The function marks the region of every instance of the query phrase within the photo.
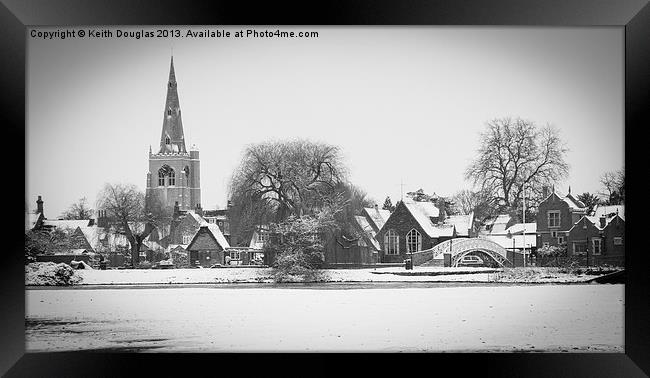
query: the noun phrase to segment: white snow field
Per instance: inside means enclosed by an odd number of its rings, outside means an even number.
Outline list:
[[[28,352],[87,350],[170,352],[209,352],[232,351],[257,352],[289,351],[392,352],[503,352],[516,351],[571,352],[624,352],[624,285],[547,285],[444,287],[393,288],[389,283],[374,288],[296,287],[233,288],[215,287],[92,289],[26,289],[26,348]]]

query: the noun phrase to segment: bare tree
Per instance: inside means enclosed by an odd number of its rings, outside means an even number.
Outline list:
[[[520,208],[525,187],[526,193],[526,205],[534,208],[540,199],[544,186],[558,182],[568,174],[569,167],[564,158],[568,150],[560,138],[558,130],[549,125],[540,128],[532,122],[519,118],[501,118],[487,122],[485,131],[480,134],[480,145],[477,156],[466,170],[465,177],[484,191],[490,193],[495,199],[500,211],[512,211]]]
[[[264,209],[273,212],[276,221],[281,221],[291,215],[300,216],[307,214],[320,207],[336,190],[339,183],[343,181],[345,174],[341,161],[338,147],[305,140],[291,140],[293,141],[268,142],[247,146],[241,164],[231,179],[230,196],[251,199],[265,203]]]
[[[601,192],[606,198],[606,203],[610,205],[618,205],[624,202],[625,198],[625,173],[624,169],[619,169],[621,170],[607,172],[602,175],[600,179],[600,182],[605,190],[605,192]]]
[[[453,199],[458,211],[464,214],[469,214],[474,211],[474,216],[477,221],[482,224],[487,219],[496,215],[497,210],[495,204],[495,200],[489,192],[483,191],[461,190],[454,195]]]
[[[76,202],[71,205],[60,217],[67,220],[82,220],[91,219],[93,214],[93,210],[88,206],[86,197],[83,197]]]
[[[155,214],[145,207],[145,195],[134,184],[111,184],[107,183],[99,194],[97,204],[98,209],[106,211],[107,223],[106,228],[112,232],[116,232],[125,235],[130,244],[131,256],[131,263],[132,267],[136,267],[139,262],[139,252],[146,238],[151,232],[156,227],[166,220],[165,214]]]

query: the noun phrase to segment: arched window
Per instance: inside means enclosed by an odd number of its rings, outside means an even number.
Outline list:
[[[384,236],[384,246],[386,250],[386,255],[395,255],[399,254],[399,236],[395,230],[390,229]]]
[[[406,238],[407,252],[410,253],[416,252],[421,250],[422,248],[422,241],[420,233],[417,230],[413,229],[407,234]]]
[[[165,144],[168,145],[172,144],[171,143],[170,137],[168,136],[166,136],[165,140]]]
[[[183,170],[185,177],[186,181],[186,185],[189,186],[190,186],[189,175],[190,175],[190,171],[188,166],[185,166],[185,168]]]
[[[175,173],[173,169],[172,168],[169,172],[169,185],[175,185]]]
[[[161,168],[158,173],[158,186],[164,186],[164,172]]]
[[[170,116],[172,115],[172,109],[170,108],[168,108],[167,115]]]

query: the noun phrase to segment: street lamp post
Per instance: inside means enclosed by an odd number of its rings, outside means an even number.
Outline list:
[[[526,208],[525,199],[526,195],[525,186],[523,188],[523,206],[522,210],[523,228],[523,265],[525,268],[526,264],[526,225],[525,214]]]

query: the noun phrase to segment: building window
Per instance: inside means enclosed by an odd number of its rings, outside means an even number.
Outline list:
[[[623,240],[622,237],[614,237],[613,240],[613,244],[616,245],[621,245],[623,244]]]
[[[543,244],[543,248],[544,247],[548,248],[550,246],[548,242],[544,242]]]
[[[406,238],[407,252],[410,253],[416,252],[421,250],[422,244],[421,236],[419,232],[417,230],[413,229],[407,234]]]
[[[146,251],[139,251],[139,257],[142,258],[146,259]]]
[[[171,143],[170,137],[168,136],[166,136],[165,140],[165,144],[168,145],[172,144]]]
[[[241,258],[241,251],[231,251],[230,254],[230,258],[233,260],[240,260]]]
[[[550,234],[552,238],[557,238],[558,236],[558,232],[554,230],[550,231]]]
[[[548,211],[548,227],[560,227],[560,211]]]
[[[186,245],[190,244],[191,240],[192,240],[192,236],[190,235],[183,235],[183,244]]]
[[[558,236],[557,239],[558,244],[561,244],[565,242],[565,237],[563,236]]]
[[[164,186],[164,174],[162,170],[161,169],[158,173],[158,185],[160,186]]]
[[[575,255],[579,255],[586,254],[587,250],[587,243],[585,242],[574,242],[573,245],[573,251]]]
[[[258,231],[258,236],[257,234],[258,239],[258,243],[262,243],[263,244],[268,242],[269,240],[269,235],[268,231],[261,229],[259,230]]]
[[[229,222],[224,222],[224,234],[229,234]]]
[[[391,229],[385,234],[384,239],[384,243],[386,250],[386,255],[395,255],[399,254],[399,237],[396,231]]]
[[[173,169],[169,171],[169,184],[170,186],[175,185],[175,173]]]
[[[170,116],[172,115],[172,112],[171,108],[168,108],[167,115]],[[171,87],[171,82],[170,85]]]
[[[190,173],[189,168],[187,165],[183,170],[187,184],[187,186],[190,186],[189,181],[190,181],[189,177]]]
[[[216,223],[216,219],[212,218],[210,218],[209,217],[208,222],[214,224]]]
[[[599,238],[594,238],[592,239],[593,255],[600,255],[601,253],[601,239]]]

